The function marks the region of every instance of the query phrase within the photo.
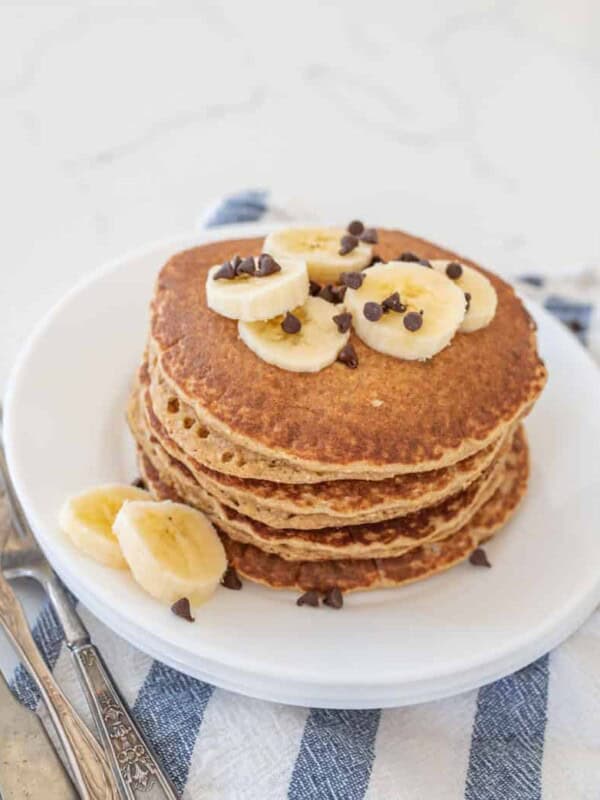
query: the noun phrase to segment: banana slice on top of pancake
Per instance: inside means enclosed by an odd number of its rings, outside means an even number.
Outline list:
[[[283,258],[276,260],[268,254],[263,254],[257,258],[236,256],[222,265],[215,265],[209,270],[206,282],[206,298],[208,307],[219,314],[228,318],[250,322],[270,319],[290,309],[303,304],[309,293],[309,280],[305,261],[298,257]]]
[[[354,329],[363,342],[376,351],[401,359],[412,360],[424,360],[429,359],[448,345],[464,320],[466,308],[465,296],[461,288],[439,271],[420,264],[397,261],[377,264],[365,272],[361,285],[356,288],[348,287],[345,297],[345,305],[352,314]]]
[[[333,363],[349,338],[350,318],[341,304],[332,304],[321,298],[310,296],[302,306],[268,321],[252,322],[239,321],[238,326],[240,338],[255,354],[268,363],[285,370],[297,372],[317,372]]]
[[[186,505],[170,501],[158,502],[133,501],[124,505],[117,516],[114,527],[122,552],[136,582],[152,596],[165,603],[173,603],[182,598],[188,598],[192,606],[204,602],[215,590],[228,565],[223,545],[209,520],[200,512]]]
[[[497,304],[497,294],[490,280],[479,271],[473,268],[456,261],[440,260],[430,260],[431,265],[434,269],[444,274],[463,291],[467,300],[467,311],[459,329],[462,333],[470,333],[487,326],[495,316]]]
[[[338,282],[342,273],[359,271],[372,262],[373,248],[369,242],[360,240],[359,236],[341,228],[327,227],[308,227],[306,228],[289,228],[273,232],[266,237],[263,247],[265,252],[270,253],[275,259],[292,258],[300,258],[306,262],[310,279],[323,284]],[[363,230],[361,236],[368,232]],[[367,237],[376,239],[375,235]]]

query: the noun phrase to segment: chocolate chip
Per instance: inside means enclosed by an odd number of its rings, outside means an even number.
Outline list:
[[[227,279],[229,280],[235,278],[235,269],[230,262],[226,262],[213,274],[213,280]]]
[[[405,328],[411,332],[416,332],[422,327],[423,321],[421,314],[416,312],[410,312],[403,317],[403,321]]]
[[[390,311],[394,311],[400,313],[404,313],[406,310],[406,306],[403,304],[401,302],[399,293],[396,291],[388,297],[382,301],[382,305],[384,312]]]
[[[350,329],[352,321],[352,315],[348,312],[344,312],[340,314],[333,317],[333,321],[336,323],[338,331],[341,333],[346,333]]]
[[[365,230],[362,222],[358,220],[354,220],[347,226],[347,230],[351,235],[356,236],[360,236],[363,232]]]
[[[355,350],[352,344],[349,341],[342,349],[339,353],[337,359],[339,362],[344,364],[350,368],[355,369],[358,365],[358,358]]]
[[[419,259],[418,263],[423,266],[428,268],[432,268],[432,266],[429,260],[425,259]]]
[[[405,262],[413,262],[420,263],[420,258],[411,252],[404,252],[399,256],[399,260]]]
[[[147,490],[147,485],[145,481],[142,477],[139,477],[134,480],[131,483],[132,486],[138,488]]]
[[[374,255],[370,263],[365,269],[367,269],[373,266],[378,263],[383,263],[383,260],[384,261],[382,257],[378,255]]]
[[[372,322],[378,321],[381,317],[383,313],[382,306],[376,302],[370,301],[364,304],[363,313],[366,319]]]
[[[301,329],[302,325],[300,320],[296,316],[289,312],[287,312],[281,324],[282,329],[289,334],[297,334]]]
[[[378,241],[378,237],[376,229],[372,228],[366,228],[360,236],[360,240],[366,243],[372,244],[376,244]]]
[[[453,280],[456,280],[461,277],[463,270],[461,265],[457,262],[449,262],[446,267],[446,272],[447,276]]]
[[[340,609],[343,605],[343,596],[339,588],[335,587],[327,591],[323,600],[323,604],[335,609]]]
[[[318,296],[321,290],[321,285],[310,279],[309,284],[309,294],[312,296]]]
[[[256,266],[255,261],[253,257],[248,257],[243,260],[237,265],[236,270],[236,274],[240,275],[241,274],[254,275],[256,271]]]
[[[183,597],[173,603],[171,607],[171,611],[177,616],[190,622],[194,622],[194,618],[191,614],[190,602],[187,597]]]
[[[469,560],[470,563],[475,566],[482,566],[490,568],[491,564],[488,559],[484,549],[479,547],[470,554]]]
[[[309,590],[299,597],[296,602],[297,606],[302,606],[307,605],[313,607],[318,607],[319,603],[319,593],[315,590]]]
[[[470,308],[471,299],[471,295],[469,292],[465,292],[464,294],[466,302],[466,311],[468,312]]]
[[[364,280],[365,276],[360,272],[343,272],[340,277],[341,283],[347,287],[352,289],[356,289],[360,288]]]
[[[345,234],[341,239],[340,244],[339,255],[343,256],[349,253],[357,247],[359,243],[359,239],[355,236],[350,234]]]
[[[331,290],[333,297],[333,302],[336,304],[342,303],[344,299],[347,287],[343,285],[339,286],[332,286]]]
[[[237,267],[242,263],[242,259],[239,255],[235,255],[230,261],[231,264],[233,268],[237,271]]]
[[[268,254],[260,254],[258,261],[258,269],[256,273],[256,277],[264,277],[275,273],[281,271],[281,266]]]
[[[221,585],[229,589],[234,590],[238,590],[242,589],[242,583],[233,567],[228,567],[220,581]]]

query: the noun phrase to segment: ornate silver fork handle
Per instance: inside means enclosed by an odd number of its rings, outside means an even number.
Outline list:
[[[0,621],[23,662],[39,688],[63,748],[81,796],[87,800],[118,800],[118,794],[111,771],[99,745],[74,710],[58,686],[42,658],[32,637],[22,608],[12,590],[0,572]]]

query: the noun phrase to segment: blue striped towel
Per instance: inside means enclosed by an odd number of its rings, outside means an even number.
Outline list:
[[[82,607],[81,614],[105,656],[142,729],[155,748],[178,790],[189,800],[276,800],[287,797],[291,800],[459,800],[575,800],[600,797],[600,614],[596,614],[561,647],[516,673],[483,688],[447,700],[394,710],[341,711],[289,707],[241,697],[188,677],[140,653],[111,632]],[[595,310],[600,288],[600,278],[588,273],[567,280],[548,283],[539,275],[525,276],[520,285],[558,315],[600,359],[600,337]],[[34,636],[56,676],[84,717],[90,719],[62,642],[62,632],[48,606],[35,622]],[[244,192],[221,201],[204,219],[204,224],[215,225],[262,219],[270,212],[265,192]],[[13,690],[28,707],[36,708],[39,697],[21,666],[14,674]]]

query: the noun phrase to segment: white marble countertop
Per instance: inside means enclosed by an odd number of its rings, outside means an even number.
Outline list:
[[[0,3],[0,210],[3,252],[0,327],[0,391],[21,343],[40,316],[82,275],[129,248],[191,229],[205,206],[222,193],[250,187],[270,187],[279,206],[288,204],[304,217],[344,221],[358,215],[372,224],[392,224],[452,246],[509,276],[535,270],[553,272],[600,263],[600,4],[595,0],[476,0],[366,3],[310,0],[295,4],[233,0],[222,2],[25,2]]]

